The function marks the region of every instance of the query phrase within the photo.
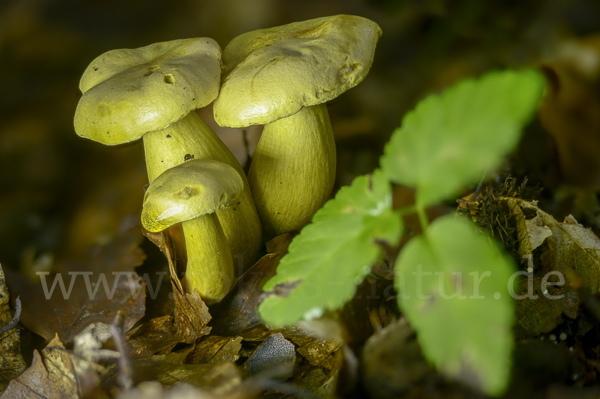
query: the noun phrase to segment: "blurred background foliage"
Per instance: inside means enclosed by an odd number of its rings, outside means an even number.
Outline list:
[[[73,115],[80,96],[78,84],[82,72],[93,59],[105,51],[118,48],[134,48],[156,42],[190,37],[211,36],[224,48],[231,39],[246,31],[335,14],[353,14],[371,19],[379,24],[383,31],[370,74],[361,84],[330,103],[329,108],[338,147],[338,186],[348,184],[356,175],[374,170],[383,146],[406,112],[426,95],[439,90],[466,76],[474,76],[491,69],[519,66],[536,66],[555,55],[560,43],[600,32],[600,3],[596,0],[517,0],[487,2],[476,0],[312,0],[293,1],[273,0],[183,0],[171,1],[109,0],[98,2],[79,0],[3,0],[0,6],[0,261],[4,267],[20,268],[26,273],[49,269],[58,260],[79,257],[92,246],[106,244],[122,230],[138,223],[146,177],[141,143],[110,148],[79,138],[73,130]],[[242,162],[245,154],[241,132],[234,129],[217,129]],[[249,131],[251,143],[256,141],[259,129]],[[210,117],[209,109],[200,112],[203,117]]]

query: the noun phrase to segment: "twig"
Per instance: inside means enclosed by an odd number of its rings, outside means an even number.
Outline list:
[[[14,328],[18,323],[20,319],[22,311],[21,301],[20,300],[20,295],[16,300],[16,304],[15,313],[12,320],[5,326],[1,328],[0,329],[0,333],[4,333]]]
[[[123,337],[124,315],[122,311],[119,311],[111,325],[110,330],[115,347],[120,354],[118,361],[120,372],[117,380],[123,391],[127,391],[133,386],[132,377],[132,371],[126,350],[126,346]]]
[[[480,192],[485,178],[487,174],[487,169],[486,171],[481,178],[477,187],[475,191],[472,195],[470,201],[471,202],[476,202],[476,200]]]

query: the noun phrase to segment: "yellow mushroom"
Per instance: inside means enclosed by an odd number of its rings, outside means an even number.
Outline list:
[[[244,183],[239,173],[231,166],[221,162],[207,159],[188,161],[164,172],[150,184],[145,194],[141,218],[144,228],[152,232],[159,232],[180,222],[187,239],[195,244],[186,246],[188,260],[184,284],[188,293],[196,289],[207,304],[212,304],[221,300],[231,288],[234,278],[233,258],[225,235],[215,212],[226,208],[237,202],[243,191]]]
[[[253,263],[260,248],[262,237],[262,230],[246,177],[241,166],[230,151],[193,110],[212,103],[219,93],[221,66],[221,49],[215,41],[209,38],[195,38],[158,43],[135,49],[112,50],[98,57],[88,66],[80,81],[80,89],[84,93],[77,107],[74,123],[77,134],[106,145],[116,145],[130,142],[143,137],[148,175],[150,184],[165,171],[180,164],[189,159],[214,159],[228,164],[235,168],[244,180],[244,191],[237,204],[217,214],[231,248],[232,253],[246,265]],[[196,245],[186,238],[187,246]]]
[[[381,34],[379,26],[370,20],[356,16],[338,15],[249,32],[235,38],[225,49],[223,59],[225,66],[221,91],[214,105],[214,118],[220,126],[241,127],[260,124],[266,125],[253,158],[248,177],[254,200],[262,222],[264,234],[267,239],[282,233],[301,229],[329,197],[335,180],[335,144],[326,107],[323,103],[333,99],[362,81],[370,69],[377,41]]]

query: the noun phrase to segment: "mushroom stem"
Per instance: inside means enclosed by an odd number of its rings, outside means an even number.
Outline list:
[[[310,222],[313,215],[329,198],[335,178],[336,155],[334,138],[326,106],[322,104],[304,108],[295,114],[265,125],[250,167],[248,178],[256,207],[263,225],[263,233],[266,240],[286,232],[297,231]]]
[[[187,291],[192,292],[196,288],[203,300],[209,305],[218,302],[225,296],[232,286],[234,278],[234,271],[233,260],[229,246],[217,215],[213,213],[182,223],[182,227],[186,238],[186,249],[188,261],[184,283]]]
[[[244,184],[244,190],[238,204],[217,212],[218,217],[234,258],[245,266],[252,264],[257,256],[262,240],[262,232],[260,223],[246,176],[241,166],[231,152],[218,137],[202,120],[193,110],[184,118],[164,129],[147,133],[143,138],[149,182],[153,181],[165,171],[183,163],[190,159],[210,159],[219,161],[233,166],[242,177]],[[200,245],[190,241],[186,234],[186,243],[191,246]]]

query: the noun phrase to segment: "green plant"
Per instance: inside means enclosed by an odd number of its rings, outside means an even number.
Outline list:
[[[426,357],[446,374],[458,377],[492,395],[501,394],[507,387],[513,341],[511,331],[514,315],[512,298],[507,294],[508,282],[515,269],[514,262],[489,238],[479,233],[463,218],[446,215],[429,224],[425,212],[427,206],[452,198],[466,185],[471,184],[500,165],[504,157],[518,142],[522,128],[532,116],[544,88],[543,79],[535,70],[493,72],[477,80],[470,79],[461,82],[441,94],[428,97],[403,119],[401,128],[395,131],[381,159],[381,169],[368,176],[359,176],[349,187],[345,187],[319,211],[289,246],[289,253],[281,260],[276,275],[263,287],[266,292],[283,283],[295,283],[295,288],[285,297],[267,296],[258,310],[266,322],[279,326],[321,316],[325,310],[337,309],[353,296],[356,287],[370,271],[370,267],[381,257],[380,240],[397,247],[403,231],[401,215],[417,212],[425,233],[411,239],[402,250],[395,263],[395,286],[398,293],[398,304],[416,332]],[[416,204],[411,208],[392,209],[392,182],[416,188]]]

